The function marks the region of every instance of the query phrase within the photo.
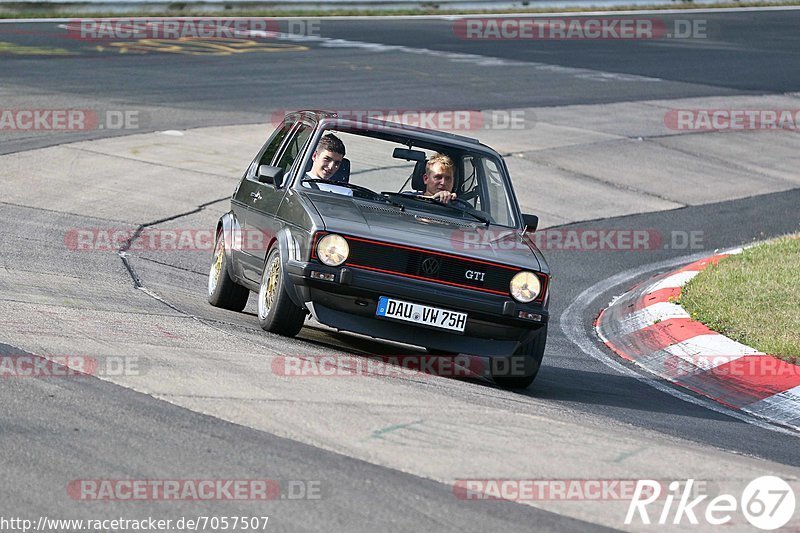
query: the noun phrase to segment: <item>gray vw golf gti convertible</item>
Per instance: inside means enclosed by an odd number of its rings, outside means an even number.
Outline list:
[[[288,336],[297,335],[309,313],[319,322],[336,329],[425,347],[434,354],[467,354],[488,362],[487,373],[502,388],[525,388],[534,380],[543,357],[547,334],[550,269],[528,233],[536,230],[537,216],[521,214],[503,157],[476,139],[377,120],[350,120],[322,111],[302,111],[288,115],[254,158],[232,195],[231,208],[218,222],[208,285],[208,301],[215,306],[241,312],[252,290],[258,294],[258,320],[263,330]],[[346,154],[321,148],[320,140],[332,133],[346,149]],[[444,167],[428,163],[441,160],[444,153],[450,177],[434,188],[434,172]]]

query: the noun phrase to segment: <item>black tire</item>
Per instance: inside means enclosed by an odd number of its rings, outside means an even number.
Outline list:
[[[261,278],[260,289],[258,295],[258,316],[260,327],[266,331],[290,337],[294,337],[302,329],[307,312],[292,302],[287,293],[284,286],[283,266],[281,260],[279,251],[276,246],[268,255]]]
[[[208,302],[213,306],[240,312],[246,306],[250,292],[247,288],[234,283],[228,272],[223,231],[219,231],[216,238],[208,282]]]
[[[547,325],[545,325],[533,340],[521,346],[515,354],[503,360],[491,360],[493,381],[500,387],[506,389],[525,389],[530,386],[537,376],[543,357],[546,343],[547,331]]]

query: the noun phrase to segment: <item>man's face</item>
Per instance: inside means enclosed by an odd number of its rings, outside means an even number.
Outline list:
[[[453,169],[444,167],[441,163],[434,163],[422,178],[426,186],[426,195],[430,196],[442,191],[452,192],[454,182]]]
[[[312,155],[313,163],[310,173],[318,178],[327,180],[331,178],[338,169],[344,156],[326,149],[320,152],[316,152]]]

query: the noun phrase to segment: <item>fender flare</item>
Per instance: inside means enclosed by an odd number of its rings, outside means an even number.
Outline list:
[[[234,245],[236,242],[235,235],[241,235],[241,227],[232,212],[227,212],[219,218],[215,231],[214,248],[216,250],[217,239],[220,229],[222,230],[226,252],[225,257],[226,268],[230,277],[235,280],[236,279],[235,272],[233,268],[233,257]],[[237,239],[240,243],[241,238]]]
[[[300,293],[298,288],[292,281],[289,276],[285,267],[290,259],[289,257],[291,230],[286,227],[282,227],[278,232],[273,243],[272,247],[277,246],[281,262],[284,267],[282,270],[283,281],[283,285],[289,297],[295,305],[307,310],[305,300]],[[271,249],[267,256],[271,253]]]

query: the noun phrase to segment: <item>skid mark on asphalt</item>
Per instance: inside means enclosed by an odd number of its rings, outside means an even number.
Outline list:
[[[630,450],[620,453],[620,455],[611,462],[615,463],[621,463],[629,458],[639,454],[647,449],[646,447],[641,447],[639,448]]]
[[[392,425],[378,430],[373,431],[372,436],[371,434],[370,439],[384,439],[384,435],[400,430],[408,429],[415,425],[423,424],[425,420],[419,420],[408,423]]]
[[[497,425],[472,425],[465,427],[461,424],[435,417],[415,420],[410,422],[393,424],[373,431],[365,442],[380,441],[385,444],[393,446],[410,447],[416,450],[438,450],[444,448],[458,449],[460,443],[468,439],[475,439],[473,450],[489,454],[497,453],[498,448],[487,444],[483,444],[498,438],[509,441],[517,439],[540,439],[544,437],[542,431],[533,436],[530,431],[522,427],[512,427]],[[633,457],[645,448],[620,452]],[[607,462],[620,462],[609,458]]]

